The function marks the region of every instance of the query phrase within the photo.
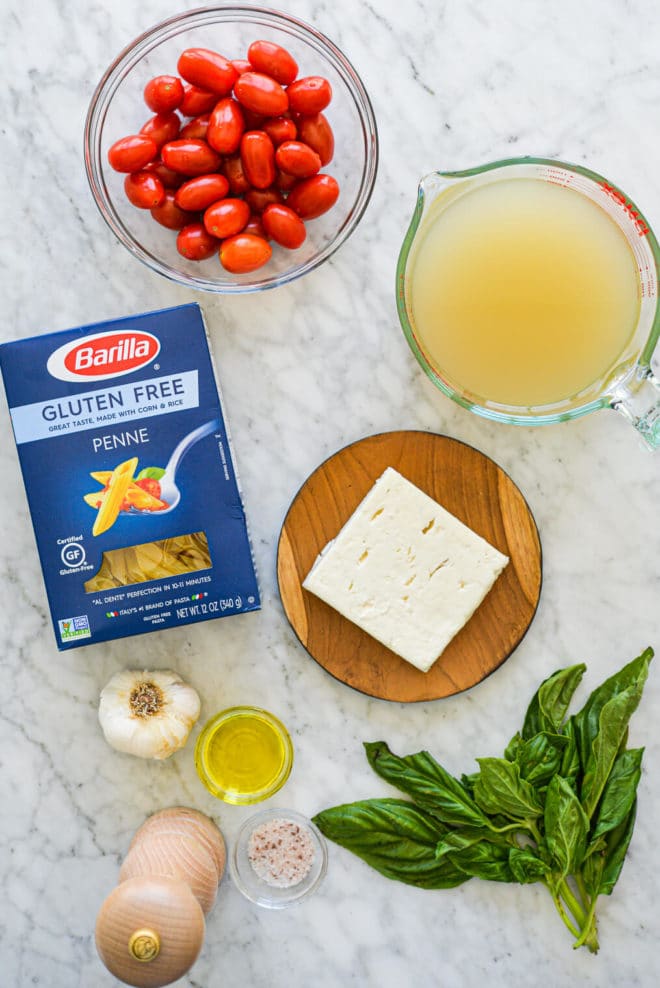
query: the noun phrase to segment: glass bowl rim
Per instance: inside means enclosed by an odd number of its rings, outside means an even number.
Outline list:
[[[212,795],[224,802],[234,805],[251,805],[262,801],[276,794],[285,784],[291,773],[294,760],[294,748],[289,732],[281,720],[269,711],[252,705],[236,705],[219,711],[205,722],[195,743],[194,760],[198,776],[205,787]],[[204,750],[205,743],[212,737],[219,725],[235,716],[245,716],[258,714],[262,719],[266,720],[282,740],[284,747],[284,757],[281,769],[272,784],[266,788],[252,792],[246,797],[238,796],[219,787],[207,771]]]
[[[279,909],[294,905],[305,899],[320,886],[327,872],[328,862],[328,852],[327,843],[322,833],[309,817],[297,811],[282,807],[270,807],[257,812],[243,821],[234,841],[229,858],[229,869],[233,882],[244,897],[255,904],[266,908]],[[255,873],[255,882],[260,882],[265,895],[253,894],[243,879],[238,862],[238,858],[242,842],[248,832],[253,830],[261,823],[276,819],[290,820],[305,827],[311,832],[321,857],[319,872],[311,882],[296,893],[306,879],[296,885],[281,889],[270,886]],[[269,888],[275,893],[273,899],[266,894]],[[276,898],[277,892],[282,893]]]
[[[379,158],[379,143],[376,119],[369,96],[359,74],[337,45],[324,34],[301,19],[282,11],[257,5],[228,3],[194,8],[164,19],[145,31],[123,48],[103,74],[92,95],[85,120],[83,143],[85,171],[93,199],[105,223],[126,249],[149,268],[180,285],[217,294],[242,294],[264,290],[286,284],[314,270],[337,251],[356,229],[370,201],[376,181]],[[230,21],[256,22],[288,25],[298,39],[308,42],[310,37],[343,80],[355,105],[364,138],[364,161],[361,180],[355,200],[340,229],[326,245],[305,262],[297,265],[283,273],[260,281],[218,282],[182,273],[150,252],[129,233],[118,215],[106,186],[101,165],[101,137],[106,116],[116,90],[127,72],[162,42],[209,20],[220,23]]]

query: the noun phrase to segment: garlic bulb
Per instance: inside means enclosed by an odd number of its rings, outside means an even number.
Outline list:
[[[200,712],[200,700],[196,691],[171,670],[143,671],[125,670],[114,675],[100,693],[99,719],[107,742],[117,750],[144,758],[165,759],[184,746]]]

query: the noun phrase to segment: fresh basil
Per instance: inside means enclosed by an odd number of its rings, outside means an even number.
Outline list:
[[[411,796],[417,804],[447,824],[483,827],[488,827],[488,819],[461,783],[447,772],[428,752],[424,751],[401,758],[392,753],[384,741],[364,743],[368,761],[375,772],[392,785]]]
[[[385,876],[424,888],[451,888],[473,877],[500,882],[541,883],[549,889],[562,920],[575,937],[575,945],[598,951],[595,908],[599,895],[610,895],[621,872],[634,828],[643,749],[627,749],[629,720],[640,701],[653,652],[649,648],[592,692],[582,709],[571,717],[567,709],[586,668],[581,664],[557,671],[542,683],[528,707],[522,730],[512,737],[502,758],[477,758],[480,771],[455,778],[426,751],[401,757],[393,753],[384,741],[365,743],[366,755],[375,773],[412,799],[375,799],[347,804],[323,811],[313,819],[327,837],[352,851]]]
[[[446,828],[436,819],[404,800],[392,799],[372,799],[339,806],[320,813],[312,819],[325,836],[354,853],[386,877],[422,888],[450,888],[463,883],[469,876],[447,859],[436,859],[436,846],[446,833]]]
[[[151,479],[158,481],[165,475],[165,469],[156,467],[145,467],[137,474],[136,480]]]

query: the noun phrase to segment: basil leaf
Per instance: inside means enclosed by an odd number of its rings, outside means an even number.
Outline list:
[[[578,869],[585,855],[589,828],[589,821],[574,790],[566,780],[556,774],[547,787],[544,817],[545,840],[553,861],[560,872],[562,878]]]
[[[469,876],[491,881],[512,882],[514,877],[509,864],[509,853],[510,847],[482,840],[449,854],[449,859],[453,865]]]
[[[543,682],[532,699],[527,710],[521,734],[523,739],[527,740],[541,732],[557,733],[561,727],[573,695],[579,684],[586,669],[585,664],[579,664],[557,671]]]
[[[591,849],[587,852],[589,856],[584,861],[581,867],[581,875],[586,889],[590,896],[598,896],[605,864],[605,858],[606,848],[605,841],[602,837],[598,844],[598,849],[591,853]]]
[[[641,689],[647,677],[649,664],[653,656],[653,649],[647,648],[637,657],[595,689],[589,697],[584,706],[573,718],[575,735],[578,746],[581,764],[585,769],[591,755],[593,742],[599,732],[599,721],[602,708],[614,697],[636,684]]]
[[[640,677],[627,688],[611,697],[600,709],[598,720],[598,731],[592,742],[590,754],[586,762],[581,789],[582,804],[588,816],[592,817],[600,799],[627,730],[628,721],[640,702],[646,675]]]
[[[542,732],[527,740],[522,741],[518,749],[515,760],[519,766],[521,777],[537,788],[547,785],[552,777],[560,770],[563,759],[564,750],[569,744],[568,738],[561,735],[546,732]]]
[[[592,841],[618,827],[627,819],[636,797],[637,788],[641,774],[641,767],[644,748],[623,751],[617,756],[604,788],[596,819],[596,824],[591,835]]]
[[[505,838],[486,829],[470,828],[463,828],[449,831],[436,847],[436,856],[439,860],[444,855],[457,852],[473,846],[481,842],[488,842],[499,845],[508,849],[511,845]]]
[[[604,857],[604,865],[598,889],[598,894],[610,895],[620,875],[633,832],[635,823],[637,803],[636,798],[627,817],[615,830],[611,831],[607,838],[607,847]]]
[[[567,744],[563,753],[561,765],[559,769],[559,774],[563,777],[572,782],[577,786],[581,768],[578,744],[576,739],[575,724],[574,719],[572,716],[564,725],[562,729],[562,736],[567,737]]]
[[[477,759],[480,766],[480,778],[475,782],[474,791],[475,800],[486,813],[495,814],[502,814],[510,818],[519,820],[534,819],[542,814],[543,808],[538,795],[532,785],[521,778],[519,766],[504,759],[492,758]]]
[[[141,470],[135,480],[148,479],[160,480],[165,475],[165,469],[154,467],[146,467]]]
[[[529,848],[512,847],[509,852],[509,864],[514,880],[521,884],[529,884],[544,880],[549,873],[549,867]]]
[[[447,824],[459,826],[487,827],[490,823],[463,785],[446,771],[428,752],[424,751],[404,757],[394,755],[384,741],[364,744],[370,765],[378,775],[413,798],[416,804]]]
[[[346,804],[325,810],[314,817],[313,821],[327,838],[351,851],[386,877],[422,888],[450,888],[462,884],[469,876],[446,858],[436,860],[436,847],[448,831],[438,820],[406,801],[395,799],[373,799]]]
[[[522,741],[520,733],[518,731],[511,739],[504,752],[504,757],[510,762],[516,761],[516,757],[521,745]]]

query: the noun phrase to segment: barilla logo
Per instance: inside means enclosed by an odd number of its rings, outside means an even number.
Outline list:
[[[160,343],[157,338],[146,332],[128,330],[95,334],[63,345],[52,353],[47,362],[47,369],[51,376],[67,381],[94,381],[117,377],[131,373],[154,360],[160,351]]]

